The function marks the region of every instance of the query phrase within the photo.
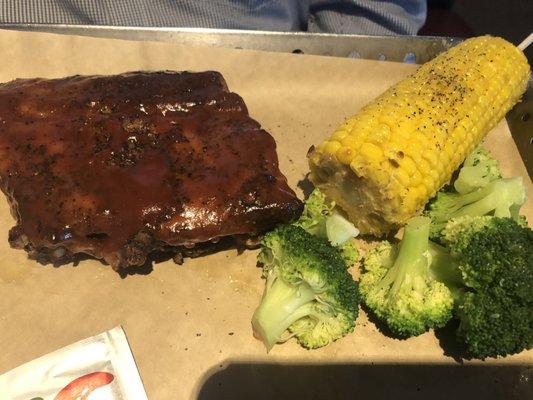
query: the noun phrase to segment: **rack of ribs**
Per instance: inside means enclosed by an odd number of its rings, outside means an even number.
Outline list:
[[[42,262],[65,263],[75,259],[77,254],[87,254],[110,264],[115,270],[144,264],[150,251],[161,250],[176,252],[176,257],[197,255],[209,249],[220,239],[254,243],[261,234],[279,224],[291,222],[301,214],[302,206],[279,169],[275,140],[249,115],[242,97],[229,91],[221,73],[211,72],[134,72],[111,76],[75,76],[59,79],[19,79],[0,85],[0,187],[8,199],[16,225],[8,232],[11,247],[25,249],[30,257]]]

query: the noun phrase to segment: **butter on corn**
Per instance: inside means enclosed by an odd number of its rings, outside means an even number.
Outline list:
[[[526,88],[530,73],[530,69],[524,54],[516,47],[500,38],[485,36],[466,40],[422,66],[412,75],[390,88],[338,128],[332,135],[309,154],[310,180],[340,206],[362,233],[382,235],[399,226],[415,214],[421,211],[428,200],[445,184],[467,156],[518,101]]]

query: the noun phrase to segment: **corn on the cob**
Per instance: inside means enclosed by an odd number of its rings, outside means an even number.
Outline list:
[[[520,98],[526,88],[530,72],[526,58],[520,50],[503,39],[486,36],[467,40],[420,67],[414,74],[390,88],[337,129],[330,138],[318,146],[309,155],[312,182],[343,209],[363,233],[381,235],[403,224],[408,218],[421,211],[429,198],[435,195],[436,191],[451,179],[453,173],[475,147]]]

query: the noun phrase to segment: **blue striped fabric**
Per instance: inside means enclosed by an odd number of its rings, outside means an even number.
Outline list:
[[[368,34],[375,35],[402,34],[416,34],[425,21],[426,11],[426,0],[420,0],[106,0],[0,0],[0,23],[90,24],[124,26],[165,27],[202,27],[236,29],[250,29],[280,31],[301,31]]]

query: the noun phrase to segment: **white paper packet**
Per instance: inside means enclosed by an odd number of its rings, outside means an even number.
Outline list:
[[[7,400],[148,400],[125,334],[121,327],[115,327],[107,332],[85,339],[24,364],[0,376],[0,400]]]

